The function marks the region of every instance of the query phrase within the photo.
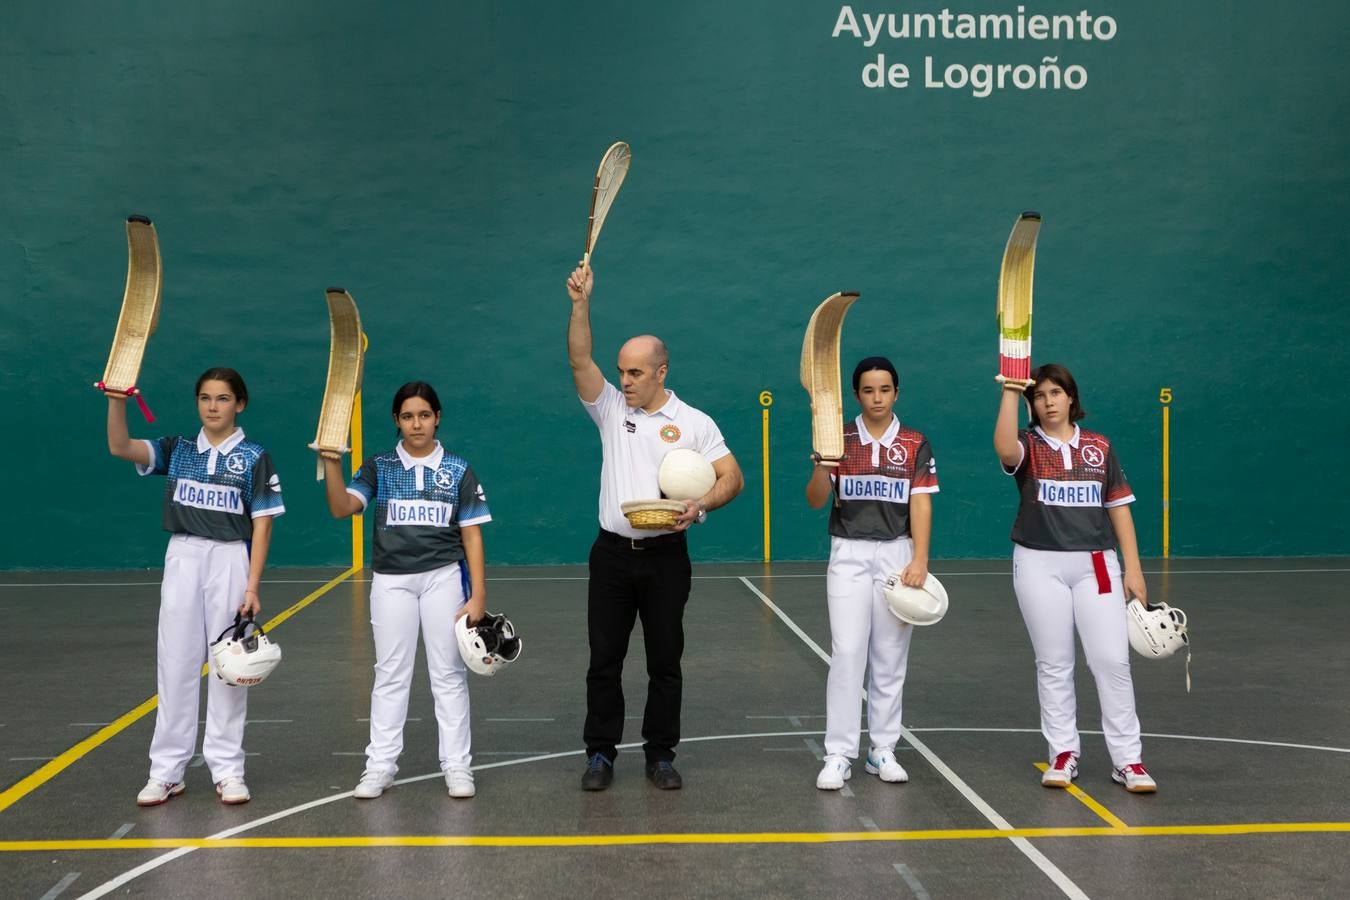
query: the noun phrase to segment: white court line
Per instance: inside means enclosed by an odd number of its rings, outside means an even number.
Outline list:
[[[931,900],[930,896],[918,879],[914,875],[907,865],[898,863],[893,866],[910,888],[913,893],[916,900]]]
[[[1241,569],[1167,570],[1143,570],[1146,575],[1216,575],[1348,573],[1350,569],[1345,567],[1325,568]],[[160,581],[142,582],[82,582],[0,583],[0,588],[42,588],[123,587],[160,586]],[[805,579],[823,579],[826,573],[775,574],[759,571],[746,574],[708,575],[693,575],[693,580],[742,580],[746,578]],[[487,582],[521,582],[588,581],[588,576],[489,576]],[[1010,569],[993,571],[954,571],[938,572],[943,577],[1007,577],[1012,574]],[[301,579],[297,580],[263,580],[261,584],[326,584],[324,579]],[[369,584],[370,579],[348,579],[346,583]],[[794,560],[785,564],[813,563],[818,561]]]
[[[1338,753],[1350,753],[1350,748],[1248,739],[1159,733],[1142,733],[1140,737],[1227,743],[1281,748],[1314,750]],[[1026,728],[937,727],[923,727],[910,730],[917,732],[960,732],[983,733],[1018,733],[1041,734],[1040,729]],[[1080,729],[1081,734],[1102,735],[1103,731]]]
[[[58,897],[79,877],[81,873],[77,872],[68,873],[41,897],[40,900],[54,900]]]
[[[971,788],[910,730],[902,726],[901,733],[919,753],[971,803],[991,823],[998,829],[1011,830],[1013,826]],[[1025,838],[1015,837],[1009,839],[1024,855],[1054,882],[1066,896],[1078,900],[1089,900],[1088,896],[1061,870]],[[746,579],[742,577],[741,582],[766,605],[828,665],[830,660],[828,655],[778,607],[764,594]]]

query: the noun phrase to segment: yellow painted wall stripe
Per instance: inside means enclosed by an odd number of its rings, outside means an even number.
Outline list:
[[[159,698],[155,695],[62,753],[2,792],[0,796],[0,813],[6,809],[139,720],[157,707]],[[263,626],[265,631],[270,631],[313,602],[338,584],[355,574],[360,569],[352,568],[331,580],[272,619]],[[207,672],[204,665],[203,676]]]
[[[1121,829],[1127,828],[1126,823],[1114,815],[1104,806],[1071,782],[1064,790],[1081,802],[1114,828]],[[1048,763],[1038,762],[1034,766],[1042,772],[1048,770]]]
[[[1350,833],[1350,822],[1296,822],[1288,823],[1234,823],[1198,825],[1115,827],[1068,827],[839,832],[697,833],[609,835],[519,835],[471,836],[449,835],[300,837],[115,839],[0,841],[0,852],[37,852],[169,849],[312,849],[406,847],[578,847],[668,844],[789,844],[1004,839],[1187,836],[1233,836],[1296,833]]]

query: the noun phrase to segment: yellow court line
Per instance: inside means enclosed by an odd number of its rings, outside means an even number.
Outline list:
[[[676,844],[799,844],[1041,838],[1187,836],[1233,836],[1296,833],[1350,833],[1350,822],[1291,822],[1287,823],[1241,823],[1110,828],[1098,827],[1053,827],[1006,829],[964,829],[848,832],[688,833],[585,835],[514,835],[480,836],[447,835],[302,837],[115,839],[0,841],[0,852],[36,852],[169,849],[309,849],[411,847],[592,847],[604,846]]]
[[[155,695],[51,760],[10,787],[0,793],[0,813],[139,720],[157,707],[159,695]],[[351,568],[308,595],[272,619],[263,626],[264,631],[269,631],[312,603],[319,597],[360,570],[356,568]],[[206,675],[207,667],[203,666],[202,675]]]
[[[1121,829],[1128,828],[1127,824],[1113,814],[1104,806],[1078,787],[1071,783],[1063,789],[1081,802],[1114,828]],[[1049,768],[1047,763],[1039,762],[1034,764],[1037,769],[1043,772]]]

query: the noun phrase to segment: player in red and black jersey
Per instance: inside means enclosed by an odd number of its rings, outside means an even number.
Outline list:
[[[1011,536],[1014,543],[1014,587],[1036,656],[1042,730],[1048,743],[1050,764],[1041,781],[1048,787],[1066,787],[1077,775],[1081,747],[1076,721],[1074,633],[1076,629],[1096,682],[1102,713],[1102,727],[1113,763],[1112,778],[1134,793],[1154,792],[1157,785],[1141,763],[1142,746],[1131,677],[1125,603],[1131,595],[1146,603],[1146,591],[1129,504],[1135,500],[1110,443],[1102,434],[1083,430],[1076,423],[1085,416],[1075,380],[1066,368],[1051,364],[1036,368],[1029,385],[1006,381],[994,434],[994,445],[1006,473],[1015,477],[1020,493],[1020,505]],[[1018,409],[1024,396],[1030,407],[1030,428],[1018,431]],[[1114,548],[1118,543],[1124,572]]]
[[[869,672],[868,692],[870,749],[864,769],[890,783],[909,780],[894,754],[900,736],[902,692],[912,627],[891,615],[883,591],[885,581],[897,572],[906,585],[921,587],[926,580],[931,531],[931,495],[939,490],[935,464],[925,435],[901,424],[892,411],[898,395],[898,377],[894,366],[884,357],[870,357],[857,364],[852,383],[862,413],[844,428],[844,456],[837,466],[818,462],[806,489],[808,504],[817,509],[834,496],[829,522],[831,553],[827,577],[827,593],[833,651],[827,685],[827,718],[824,765],[817,779],[817,788],[837,791],[851,775],[851,760],[859,755],[861,721],[859,696],[865,669]]]

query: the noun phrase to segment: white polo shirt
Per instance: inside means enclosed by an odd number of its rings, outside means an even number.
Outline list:
[[[599,430],[602,446],[602,466],[599,502],[599,523],[604,530],[629,537],[643,538],[670,531],[639,530],[632,527],[622,512],[621,504],[628,501],[657,499],[662,497],[658,482],[659,465],[668,452],[678,448],[694,449],[711,463],[730,454],[720,430],[709,416],[679,400],[673,391],[666,389],[667,401],[654,413],[628,406],[621,391],[606,380],[603,390],[593,403],[581,402]]]

